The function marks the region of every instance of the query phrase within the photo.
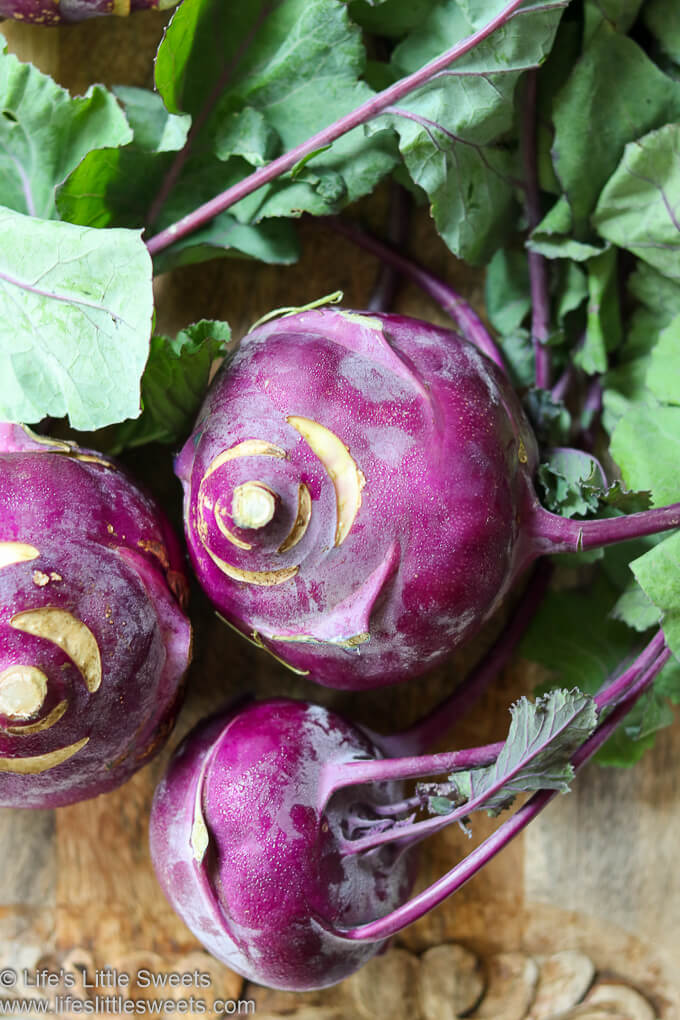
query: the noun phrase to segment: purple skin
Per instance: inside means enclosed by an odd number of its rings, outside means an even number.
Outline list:
[[[496,610],[521,572],[541,555],[597,546],[680,525],[680,505],[614,519],[579,522],[553,515],[540,506],[531,482],[537,461],[536,442],[510,383],[501,369],[455,332],[402,316],[319,310],[284,316],[254,329],[213,383],[194,430],[175,464],[185,492],[185,529],[192,562],[202,586],[227,622],[290,667],[327,686],[357,690],[391,684],[425,672],[470,638]],[[245,514],[239,493],[259,494]]]
[[[56,807],[97,795],[123,783],[160,749],[172,728],[181,701],[182,680],[190,658],[191,628],[183,610],[187,590],[180,548],[161,512],[114,464],[94,452],[34,437],[19,426],[0,425],[0,766],[0,805],[33,808]]]
[[[279,698],[259,703],[245,700],[196,728],[181,744],[155,794],[150,821],[151,855],[159,881],[171,905],[209,951],[250,981],[299,992],[331,985],[350,975],[384,947],[385,940],[408,926],[457,890],[514,837],[555,796],[555,791],[540,791],[441,879],[411,897],[418,844],[425,836],[465,816],[469,808],[484,808],[483,800],[462,805],[448,815],[415,820],[428,799],[425,793],[405,798],[401,781],[490,764],[499,755],[502,744],[432,755],[408,756],[408,745],[416,746],[420,735],[410,732],[391,738],[408,757],[386,758],[382,745],[326,708]],[[605,718],[570,760],[578,769],[608,738],[671,655],[660,631],[633,664],[607,685],[594,701]]]
[[[125,16],[134,11],[151,9],[162,10],[175,6],[178,0],[0,0],[0,18],[8,18],[47,26],[51,26],[66,22],[77,22],[91,18],[110,15]]]
[[[249,702],[199,726],[181,745],[155,794],[150,821],[151,852],[158,879],[170,903],[210,952],[247,978],[272,986],[300,991],[335,984],[381,949],[383,941],[348,944],[334,930],[337,925],[355,926],[389,913],[409,895],[415,872],[415,854],[401,854],[393,847],[382,847],[370,856],[342,856],[339,850],[352,807],[362,795],[343,789],[330,800],[323,790],[323,775],[328,765],[383,758],[381,750],[360,730],[322,707],[280,699],[259,703]],[[401,784],[389,781],[373,784],[371,795],[376,805],[404,799]]]
[[[178,458],[176,470],[185,488],[185,525],[192,561],[200,581],[220,612],[238,629],[264,644],[286,663],[328,686],[357,689],[390,684],[432,668],[480,627],[502,601],[528,554],[520,520],[537,458],[535,442],[515,394],[498,368],[454,332],[400,316],[358,314],[323,310],[288,316],[254,329],[210,391],[193,434]],[[338,499],[328,469],[286,417],[292,415],[315,420],[338,436],[364,480],[360,506],[342,541],[337,545]],[[276,512],[267,527],[238,528],[230,514],[233,489],[250,480],[260,480],[276,492]],[[202,481],[218,456],[248,439],[266,440],[287,454],[238,457],[225,462]],[[294,547],[278,553],[297,516],[299,484],[305,484],[311,496],[310,526]],[[232,579],[216,560],[249,572],[299,568],[293,578],[271,585]],[[242,549],[227,538],[221,525],[253,549]]]

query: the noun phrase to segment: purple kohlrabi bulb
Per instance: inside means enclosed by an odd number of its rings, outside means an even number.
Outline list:
[[[125,16],[137,10],[164,10],[175,6],[179,0],[0,0],[0,18],[6,18],[44,25],[54,25],[64,22],[77,22],[91,18],[110,15]]]
[[[354,943],[343,938],[342,929],[383,917],[406,900],[414,881],[417,858],[413,850],[401,852],[392,844],[367,855],[340,852],[355,806],[365,795],[363,787],[338,790],[329,799],[325,771],[343,763],[383,758],[383,753],[363,731],[323,708],[307,703],[272,698],[268,702],[240,704],[196,728],[178,749],[154,797],[150,825],[151,853],[156,873],[170,903],[210,953],[250,980],[275,987],[302,990],[330,986],[353,972],[384,946],[384,940]],[[373,805],[403,798],[402,783],[387,781],[372,784],[370,799]]]
[[[190,658],[191,628],[182,608],[187,592],[180,548],[161,512],[111,461],[91,451],[34,436],[19,426],[0,425],[0,805],[35,808],[58,806],[87,798],[122,784],[162,746],[173,725],[181,701],[182,680]]]
[[[524,509],[535,501],[529,481],[536,465],[536,443],[512,387],[498,368],[454,332],[406,317],[327,310],[298,313],[261,325],[245,337],[235,358],[219,372],[175,469],[185,489],[185,527],[192,560],[203,587],[224,617],[244,634],[294,668],[329,686],[358,689],[398,682],[431,668],[480,627],[502,600],[526,558],[522,530]]]

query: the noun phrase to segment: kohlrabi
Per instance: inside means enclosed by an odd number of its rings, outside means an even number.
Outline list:
[[[123,783],[162,746],[173,725],[181,700],[182,680],[190,658],[191,628],[182,608],[187,594],[182,555],[162,512],[111,461],[91,451],[34,436],[18,426],[0,425],[0,805],[35,808],[59,806],[99,794]]]
[[[422,731],[418,728],[385,741],[320,706],[281,699],[240,703],[196,729],[180,747],[156,793],[151,818],[151,851],[158,876],[168,899],[206,948],[248,979],[281,988],[301,990],[327,986],[345,978],[383,947],[385,940],[414,921],[462,885],[535,816],[557,791],[567,790],[574,771],[603,743],[670,656],[660,632],[632,665],[593,699],[577,691],[554,691],[532,703],[523,698],[512,707],[512,721],[506,743],[448,753],[420,756]],[[466,826],[469,814],[482,809],[497,815],[522,790],[535,795],[492,835],[435,884],[409,899],[416,868],[414,849],[425,836],[455,821]],[[405,790],[402,781],[444,774],[447,779]]]
[[[185,527],[194,569],[213,603],[232,625],[294,668],[329,686],[357,689],[394,683],[429,670],[482,626],[530,563],[543,554],[587,549],[680,525],[680,505],[606,520],[575,521],[554,515],[540,505],[531,482],[537,465],[537,445],[517,396],[503,371],[472,344],[451,331],[401,316],[326,309],[288,314],[254,328],[216,379],[175,467],[185,489]]]
[[[76,22],[91,18],[109,15],[126,16],[135,11],[151,9],[164,10],[175,6],[179,0],[0,0],[0,18],[8,18],[48,26],[66,22]]]

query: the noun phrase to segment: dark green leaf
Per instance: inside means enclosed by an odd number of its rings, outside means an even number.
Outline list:
[[[580,450],[572,448],[559,448],[550,451],[549,458],[539,466],[537,478],[540,484],[541,503],[548,509],[567,517],[584,516],[597,510],[604,480],[598,463],[588,454]]]
[[[575,354],[574,360],[586,373],[593,374],[604,372],[608,365],[608,353],[618,347],[622,338],[622,328],[617,271],[617,250],[612,248],[589,260],[587,265],[589,294],[585,340],[583,347]]]
[[[521,326],[531,309],[531,301],[528,266],[526,254],[522,252],[502,249],[493,256],[487,268],[485,287],[485,303],[487,315],[493,327],[502,334],[513,334]]]

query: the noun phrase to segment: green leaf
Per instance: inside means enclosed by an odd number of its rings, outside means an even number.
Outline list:
[[[574,355],[574,360],[586,373],[593,374],[604,372],[608,365],[608,353],[618,347],[622,338],[622,328],[617,270],[617,250],[612,248],[589,260],[587,265],[589,296],[587,315],[587,323],[584,346]]]
[[[572,212],[568,200],[561,196],[530,235],[528,243],[529,249],[550,259],[569,259],[576,262],[582,262],[602,254],[603,247],[577,240],[572,236],[573,220]]]
[[[381,0],[377,3],[366,0],[353,0],[348,5],[351,18],[363,28],[372,33],[391,38],[399,38],[419,26],[427,17],[437,0]]]
[[[645,632],[660,622],[661,612],[636,582],[631,582],[615,604],[611,612],[613,618],[622,622],[639,632]]]
[[[0,403],[0,418],[11,421],[36,422],[48,415],[60,417],[67,413],[74,428],[89,431],[139,414],[139,382],[148,354],[153,309],[151,261],[139,234],[121,229],[102,231],[28,217],[9,210],[0,210],[0,235],[5,240],[0,251],[0,371],[3,381]]]
[[[661,72],[633,40],[609,29],[604,24],[595,34],[555,103],[554,118],[556,131],[553,154],[555,169],[571,208],[577,239],[587,240],[588,222],[602,188],[615,170],[627,143],[646,132],[680,116],[680,85]]]
[[[212,220],[209,224],[160,253],[154,259],[155,273],[163,273],[177,267],[217,258],[240,257],[249,257],[268,264],[290,265],[295,263],[299,257],[299,243],[295,225],[289,220],[268,220],[256,225],[240,223],[226,211]]]
[[[656,38],[661,48],[670,58],[680,65],[680,9],[675,0],[647,0],[643,9],[643,20],[645,25]]]
[[[611,454],[620,468],[624,480],[631,489],[651,490],[655,507],[680,501],[680,407],[633,404],[614,429],[611,444]]]
[[[454,773],[450,779],[468,793],[469,807],[477,803],[491,814],[496,814],[510,805],[518,793],[546,789],[567,792],[574,773],[569,760],[593,731],[597,723],[597,712],[593,699],[576,689],[570,691],[557,689],[537,698],[534,703],[523,697],[511,707],[512,722],[503,748],[494,764],[465,773]]]
[[[562,325],[567,315],[578,309],[588,296],[589,290],[588,279],[582,269],[575,262],[565,260],[556,262],[556,269],[560,276],[557,299],[557,320]]]
[[[130,140],[132,133],[124,115],[113,95],[101,86],[92,86],[83,97],[71,98],[68,92],[30,64],[23,64],[3,47],[0,51],[0,189],[0,205],[22,213],[45,219],[55,218],[55,189],[91,150],[124,144]]]
[[[533,387],[527,393],[524,400],[526,412],[541,446],[561,446],[567,444],[571,423],[571,415],[563,403],[554,399],[549,391]]]
[[[152,337],[149,359],[142,380],[142,414],[137,420],[125,422],[116,429],[115,447],[110,451],[115,454],[126,448],[135,447],[150,442],[179,444],[187,438],[204,397],[216,363],[224,359],[232,333],[227,323],[203,320],[181,331],[174,340],[161,336]]]
[[[502,334],[514,333],[521,325],[531,310],[531,299],[527,258],[523,252],[500,249],[492,258],[487,268],[485,287],[485,304],[487,315],[493,327]]]
[[[566,517],[583,516],[598,509],[599,495],[603,487],[603,479],[599,466],[593,457],[580,450],[572,448],[560,448],[550,451],[548,460],[539,465],[537,476],[540,487],[541,501],[545,507]]]
[[[647,374],[647,384],[652,393],[661,401],[671,404],[680,405],[680,315],[677,315],[665,329],[661,331],[658,342],[652,351]]]
[[[602,192],[593,220],[595,227],[602,236],[628,250],[673,280],[680,281],[680,232],[677,211],[680,207],[680,123],[671,123],[627,145],[621,161]]]
[[[485,262],[506,238],[513,223],[515,170],[513,155],[507,148],[505,136],[514,122],[514,89],[523,70],[540,65],[550,50],[562,11],[527,3],[520,14],[427,85],[399,103],[390,114],[376,119],[376,127],[388,124],[398,132],[401,153],[413,182],[428,194],[436,227],[453,253],[475,264]],[[470,5],[444,0],[411,35],[394,50],[393,62],[403,74],[411,72],[467,36],[503,5],[497,0]]]
[[[628,292],[640,303],[632,315],[624,350],[626,355],[630,357],[649,352],[658,341],[661,331],[669,325],[674,317],[680,315],[680,284],[668,279],[644,262],[639,262],[627,282]]]
[[[175,151],[181,149],[185,143],[192,119],[187,115],[175,115],[168,112],[161,98],[158,94],[146,89],[129,86],[117,86],[112,90],[123,106],[128,122],[133,132],[134,143],[137,148],[149,152],[160,152]]]
[[[542,603],[519,649],[522,655],[546,668],[560,686],[578,686],[588,693],[595,694],[631,651],[631,635],[627,627],[619,621],[611,618],[610,613],[617,599],[618,591],[599,573],[596,580],[587,587],[563,591],[550,591]]]
[[[223,4],[223,0],[186,0],[175,12],[159,49],[156,65],[156,84],[170,111],[188,111],[199,125],[170,203],[156,225],[160,228],[249,173],[251,162],[258,166],[278,150],[287,151],[374,95],[361,77],[366,65],[360,30],[350,22],[345,5],[324,0],[282,0],[273,6],[264,0],[238,5]],[[356,129],[335,142],[329,150],[318,153],[307,165],[312,175],[304,179],[285,175],[235,206],[233,213],[241,222],[257,222],[270,217],[327,214],[372,191],[378,180],[394,166],[397,158],[392,137],[383,133],[368,141],[362,128]],[[215,90],[215,82],[222,82],[222,91]]]
[[[651,601],[662,612],[662,625],[668,646],[676,656],[680,655],[680,533],[676,533],[667,538],[641,557],[631,562],[631,568],[638,582]]]
[[[617,31],[623,33],[629,32],[637,17],[643,0],[586,0],[585,9],[585,36],[588,40],[600,25],[604,22]]]

